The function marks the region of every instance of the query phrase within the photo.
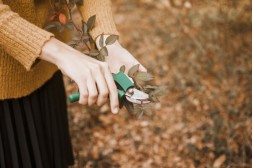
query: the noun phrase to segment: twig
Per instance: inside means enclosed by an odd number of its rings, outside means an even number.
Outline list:
[[[68,10],[69,15],[71,22],[74,26],[77,31],[82,32],[74,23],[72,18],[72,14],[71,10],[68,5],[66,5]]]

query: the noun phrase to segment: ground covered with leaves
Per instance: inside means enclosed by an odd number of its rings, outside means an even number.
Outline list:
[[[70,130],[76,161],[75,167],[116,168],[168,168],[173,167],[192,168],[197,167],[201,168],[222,167],[251,167],[251,137],[252,133],[251,74],[252,67],[251,62],[251,24],[251,0],[217,0],[213,1],[203,0],[137,0],[113,0],[114,19],[121,34],[120,41],[155,77],[154,82],[158,85],[166,85],[168,89],[168,94],[160,99],[160,103],[153,104],[151,110],[138,119],[135,114],[130,114],[124,108],[116,116],[109,111],[109,106],[105,105],[101,107],[87,108],[76,103],[68,105]],[[68,95],[76,91],[75,87],[65,77],[66,90]]]

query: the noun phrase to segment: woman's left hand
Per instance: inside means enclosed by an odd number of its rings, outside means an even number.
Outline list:
[[[115,42],[115,43],[106,46],[108,50],[108,56],[105,56],[105,61],[109,66],[111,72],[114,73],[118,73],[121,66],[124,65],[125,65],[125,73],[127,74],[128,71],[133,65],[140,64],[139,69],[139,71],[143,71],[146,72],[147,70],[144,66],[143,67],[137,59],[136,61],[136,58],[124,48],[122,47],[118,41]],[[99,45],[99,41],[100,37],[98,37],[96,41],[96,43],[99,49],[100,49]],[[104,39],[106,39],[108,36],[109,35],[104,35]]]

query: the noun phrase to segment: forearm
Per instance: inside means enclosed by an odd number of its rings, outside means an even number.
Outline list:
[[[119,35],[119,33],[114,22],[112,13],[111,2],[110,0],[84,0],[84,1],[83,5],[77,5],[77,7],[81,14],[84,21],[87,21],[91,16],[96,15],[96,21],[94,29],[90,32],[94,40],[95,39],[100,35],[103,33],[106,34],[112,34]]]
[[[81,53],[73,48],[64,43],[57,39],[53,37],[47,42],[45,44],[42,49],[42,51],[39,57],[40,59],[45,60],[58,66],[66,59],[70,59],[67,57],[75,57],[76,55],[80,55]],[[66,54],[69,53],[70,53],[71,51],[71,54]]]
[[[62,49],[61,46],[62,45],[60,41],[55,38],[52,38],[43,46],[42,51],[39,57],[39,58],[47,61],[54,64],[57,64],[59,60],[59,54],[53,54],[56,53],[60,53]]]

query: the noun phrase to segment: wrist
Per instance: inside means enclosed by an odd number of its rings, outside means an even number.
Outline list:
[[[55,64],[56,64],[57,60],[56,54],[52,54],[55,53],[59,52],[60,48],[57,44],[56,46],[56,42],[57,42],[55,38],[54,37],[52,38],[47,42],[44,45],[42,49],[42,51],[39,57],[39,58]]]
[[[59,66],[65,57],[65,56],[62,55],[68,51],[66,51],[66,47],[68,47],[72,49],[71,47],[53,37],[43,46],[41,54],[39,58],[45,60],[58,66]]]

